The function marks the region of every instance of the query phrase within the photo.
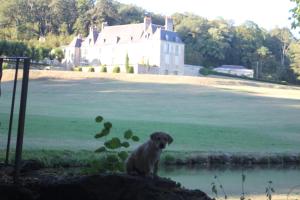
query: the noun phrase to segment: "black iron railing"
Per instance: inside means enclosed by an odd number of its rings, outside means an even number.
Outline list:
[[[13,61],[16,65],[15,66],[15,72],[13,89],[12,96],[11,108],[10,112],[9,127],[8,132],[6,149],[5,164],[8,165],[9,163],[9,159],[11,139],[11,135],[15,102],[16,86],[17,88],[18,76],[19,64],[23,62],[23,74],[21,92],[20,103],[19,114],[17,134],[16,143],[15,157],[14,168],[14,182],[18,184],[18,179],[19,177],[22,157],[22,153],[24,133],[25,119],[26,107],[28,87],[29,74],[30,64],[30,58],[26,57],[0,57],[0,97],[1,95],[1,80],[3,73],[3,62],[9,62]]]

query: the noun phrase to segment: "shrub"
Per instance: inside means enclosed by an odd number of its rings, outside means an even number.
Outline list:
[[[74,71],[80,71],[79,68],[81,67],[75,67],[70,70]]]
[[[134,73],[134,68],[131,66],[129,66],[127,70],[127,73]]]
[[[63,58],[64,60],[64,53],[62,49],[60,48],[55,48],[51,50],[50,54],[50,58],[55,59],[56,59],[61,62],[62,60]]]
[[[101,67],[100,71],[103,72],[107,72],[107,67],[105,66],[101,66]]]
[[[2,70],[7,69],[8,69],[8,63],[3,63],[2,68],[4,69]]]
[[[120,67],[119,66],[115,66],[113,69],[113,73],[120,73]]]
[[[78,71],[81,71],[82,73],[82,67],[80,67],[79,66]]]
[[[208,74],[212,74],[212,70],[208,68],[204,67],[202,67],[199,71],[199,73],[205,76],[210,75]]]
[[[89,72],[95,72],[95,71],[94,67],[90,67],[88,71]]]

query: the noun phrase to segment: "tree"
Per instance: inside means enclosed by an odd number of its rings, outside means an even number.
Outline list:
[[[139,23],[140,23],[144,20],[143,19],[144,14],[146,11],[138,7],[131,5],[120,5],[118,9],[119,20],[121,24]]]
[[[91,16],[92,24],[97,26],[100,27],[103,22],[108,22],[108,24],[113,25],[117,24],[118,22],[118,18],[117,13],[118,15],[117,9],[115,5],[115,2],[111,0],[99,0],[91,11],[90,10]]]
[[[262,78],[263,60],[264,61],[270,54],[270,52],[268,48],[264,46],[260,46],[262,47],[258,48],[256,52],[259,60],[258,70],[257,68],[256,72],[257,78]]]
[[[292,28],[300,27],[300,0],[290,0],[290,1],[295,3],[296,4],[294,8],[292,9],[291,10],[292,15],[291,19],[293,20],[292,23]]]
[[[277,45],[277,51],[273,53],[277,56],[279,61],[280,59],[280,65],[278,65],[277,70],[277,77],[284,76],[287,71],[288,67],[289,69],[288,51],[289,47],[295,39],[291,32],[288,28],[276,28],[270,31],[271,38],[271,41],[273,45]]]
[[[128,71],[130,66],[129,65],[129,57],[127,52],[126,54],[125,61],[125,65],[126,71]]]
[[[78,16],[76,4],[76,0],[51,0],[51,2],[49,5],[49,7],[51,15],[51,32],[54,33],[60,33],[63,25],[64,32],[68,34],[72,34],[73,32],[73,26],[75,23],[76,19]]]
[[[93,9],[95,1],[93,0],[77,0],[76,5],[78,16],[75,23],[73,28],[74,28],[75,33],[78,34],[80,33],[84,35],[85,36],[87,36],[88,32],[92,22],[91,15],[91,10]]]
[[[300,81],[300,44],[299,42],[295,42],[291,44],[289,50],[289,56],[291,60],[291,70],[294,75],[289,74],[291,75],[288,78],[294,82],[294,83],[297,82],[299,83]]]

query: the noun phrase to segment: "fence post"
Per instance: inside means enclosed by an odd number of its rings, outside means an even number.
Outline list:
[[[22,155],[23,138],[24,134],[25,117],[26,109],[27,96],[28,88],[29,71],[30,65],[30,59],[28,58],[24,58],[24,62],[23,75],[22,84],[21,95],[20,104],[19,119],[18,126],[17,141],[16,145],[15,164],[14,179],[14,183],[18,183],[18,180],[20,171]]]
[[[13,120],[14,110],[15,102],[15,98],[17,82],[18,74],[19,62],[19,58],[17,58],[16,63],[15,75],[14,79],[13,92],[11,106],[10,119],[9,123],[9,127],[7,141],[6,155],[5,160],[5,165],[8,165],[10,149],[11,133]]]

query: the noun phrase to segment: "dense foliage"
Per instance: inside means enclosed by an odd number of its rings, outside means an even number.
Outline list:
[[[291,82],[295,84],[300,76],[299,60],[300,56],[299,43],[293,36],[288,28],[274,28],[273,30],[267,31],[253,22],[248,21],[243,24],[236,26],[230,21],[221,18],[213,20],[209,20],[191,13],[176,13],[172,15],[174,22],[174,28],[180,34],[182,39],[185,44],[185,63],[189,64],[200,65],[207,67],[214,67],[224,64],[241,65],[254,70],[256,78]],[[164,24],[164,17],[161,15],[150,13],[143,9],[132,5],[127,5],[111,0],[0,0],[1,5],[0,10],[0,40],[13,41],[17,41],[26,46],[26,51],[17,50],[26,55],[34,56],[38,59],[46,56],[54,49],[62,45],[68,44],[73,36],[80,33],[86,37],[90,26],[95,26],[101,29],[101,24],[106,21],[110,25],[134,23],[141,23],[145,14],[151,15],[153,23],[158,24]],[[293,27],[299,26],[298,6],[292,10],[294,19]],[[16,51],[9,50],[8,54],[16,54]],[[0,47],[1,54],[5,54],[3,48]],[[291,0],[294,1],[299,5],[299,0]],[[48,53],[31,53],[33,52],[44,52]]]

